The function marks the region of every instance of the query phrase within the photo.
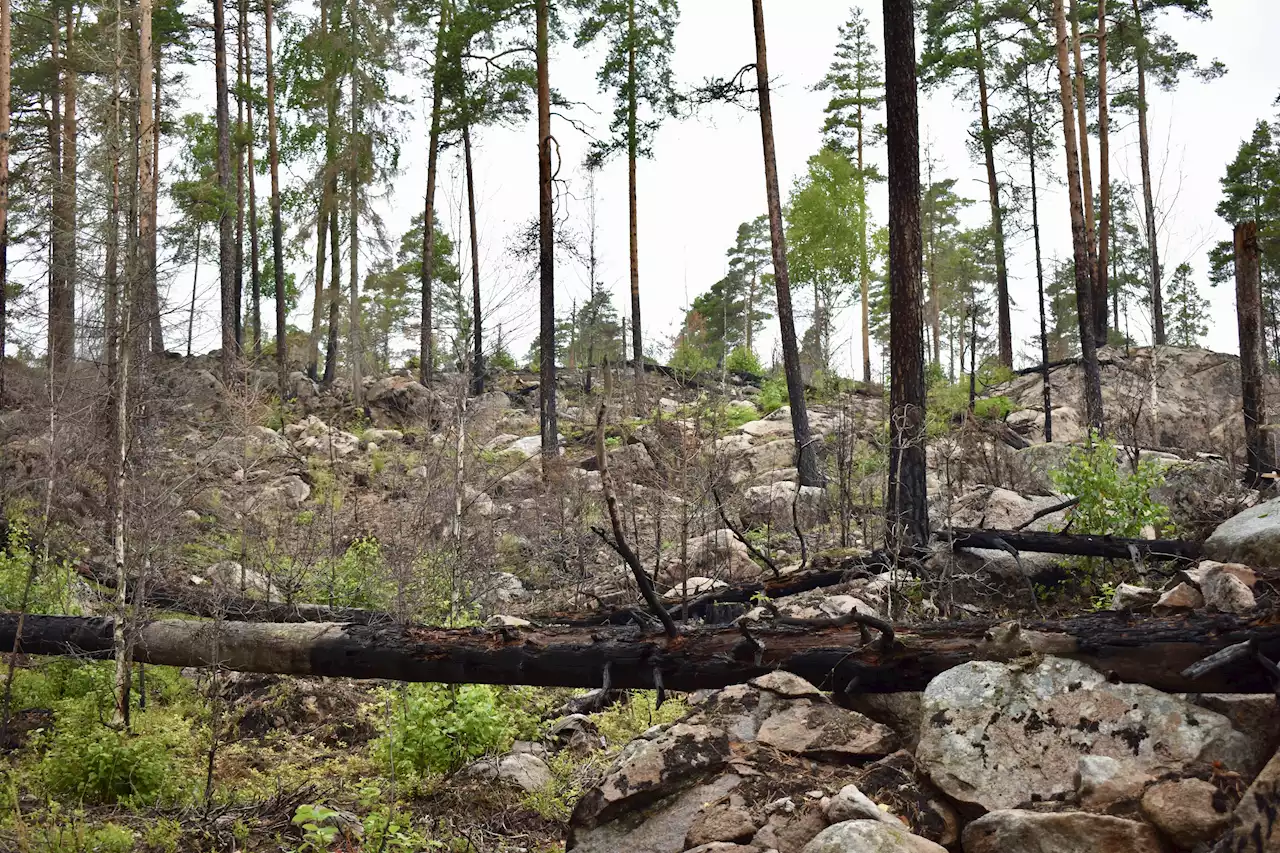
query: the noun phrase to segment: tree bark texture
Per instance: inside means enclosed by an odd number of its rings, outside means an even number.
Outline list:
[[[5,368],[7,333],[7,252],[9,240],[8,223],[9,197],[9,164],[11,117],[11,64],[12,56],[10,0],[0,0],[0,402],[5,398]]]
[[[1107,295],[1104,289],[1100,298],[1097,283],[1097,232],[1093,193],[1085,72],[1080,34],[1078,5],[1077,0],[1071,0],[1070,6],[1072,42],[1075,74],[1074,84],[1081,171],[1081,182],[1085,220],[1086,246],[1091,279],[1094,333],[1095,340],[1100,346],[1106,343],[1106,315]],[[1102,325],[1098,327],[1099,317]]]
[[[280,398],[283,402],[288,396],[288,357],[281,200],[279,181],[278,130],[277,122],[275,76],[273,48],[274,0],[264,0],[265,33],[266,93],[268,117],[268,151],[271,187],[271,224],[273,251],[273,271],[275,295],[276,341],[276,356]]]
[[[479,248],[470,119],[465,117],[462,128],[466,184],[471,262],[473,350],[471,376],[471,391],[476,397],[484,393],[485,381],[484,374],[483,325],[480,278]],[[464,87],[463,96],[464,102],[466,96]]]
[[[995,255],[997,284],[998,348],[1000,364],[1006,367],[1012,367],[1013,352],[1008,278],[1003,226],[1003,215],[999,194],[998,176],[995,163],[994,138],[989,116],[989,99],[984,48],[982,37],[982,19],[981,0],[974,0],[975,42],[983,152],[987,174],[988,190]],[[914,43],[911,51],[914,57]]]
[[[1262,482],[1261,476],[1275,471],[1275,461],[1265,429],[1267,410],[1265,395],[1266,360],[1263,351],[1263,329],[1260,258],[1257,222],[1246,222],[1236,225],[1234,233],[1234,258],[1244,424],[1248,477],[1255,484]]]
[[[767,200],[782,350],[796,451],[797,470],[801,486],[821,486],[823,481],[809,424],[791,301],[791,293],[781,201],[776,162],[771,101],[768,75],[766,34],[762,0],[752,0],[756,53],[756,66]]]
[[[1098,111],[1099,133],[1099,200],[1097,242],[1097,265],[1094,284],[1096,322],[1095,331],[1101,341],[1107,341],[1107,307],[1110,291],[1108,275],[1110,233],[1110,152],[1106,0],[1098,0],[1097,38],[1098,44]]]
[[[139,190],[139,278],[135,284],[134,299],[136,321],[133,329],[135,340],[129,343],[135,354],[135,371],[144,369],[146,356],[151,344],[149,332],[154,311],[148,295],[157,290],[156,269],[157,195],[155,181],[155,141],[158,128],[155,123],[154,100],[154,53],[152,20],[153,0],[140,0],[138,7],[139,23],[139,71],[138,82],[139,166],[138,170]]]
[[[890,248],[889,252],[890,320],[890,441],[889,480],[886,495],[887,532],[890,551],[927,545],[929,526],[927,508],[925,454],[925,396],[922,303],[922,254],[920,205],[919,133],[912,0],[884,0],[884,28]]]
[[[1053,7],[1057,44],[1057,60],[1066,154],[1067,179],[1071,216],[1078,320],[1087,422],[1100,433],[1103,428],[1103,418],[1100,373],[1093,330],[1092,279],[1089,264],[1080,177],[1080,168],[1069,66],[1066,18],[1063,0],[1054,0]]]
[[[1227,615],[1142,619],[1123,614],[1096,614],[1063,621],[1026,623],[1016,631],[992,632],[992,622],[950,622],[900,629],[888,651],[878,642],[863,644],[855,627],[752,629],[752,638],[764,646],[761,652],[736,628],[694,630],[673,639],[632,628],[441,629],[415,625],[364,626],[327,623],[294,624],[158,620],[139,628],[135,656],[138,661],[167,666],[216,666],[234,671],[423,682],[511,684],[589,688],[600,687],[607,667],[612,688],[654,689],[660,681],[665,688],[683,691],[724,687],[776,670],[794,673],[824,690],[867,693],[921,691],[939,673],[973,660],[1007,660],[1038,653],[1076,659],[1124,681],[1146,684],[1167,692],[1273,692],[1266,672],[1248,660],[1230,664],[1193,681],[1182,671],[1230,645],[1252,640],[1268,658],[1280,657],[1280,629],[1271,613],[1251,620]],[[20,643],[26,654],[101,657],[110,655],[112,619],[27,615]],[[13,647],[19,615],[0,613],[0,649]]]
[[[553,142],[550,124],[549,45],[549,0],[536,0],[537,108],[539,196],[540,364],[540,429],[544,474],[549,468],[548,461],[557,458],[558,434],[556,412],[556,327],[554,283],[554,207],[551,151]]]
[[[1154,197],[1154,189],[1151,175],[1148,124],[1148,107],[1146,93],[1146,35],[1142,21],[1139,0],[1132,0],[1135,23],[1138,30],[1138,48],[1136,52],[1137,80],[1137,102],[1140,161],[1143,187],[1144,210],[1149,252],[1150,272],[1149,280],[1153,319],[1153,343],[1159,347],[1166,343],[1160,263]]]
[[[434,377],[434,351],[432,286],[435,260],[434,221],[434,201],[437,178],[441,118],[444,47],[447,25],[446,4],[442,3],[438,27],[432,78],[432,109],[428,148],[427,180],[423,220],[423,259],[421,271],[421,323],[419,347],[419,376],[422,384],[429,387]]]
[[[237,317],[236,274],[235,266],[236,260],[233,225],[233,212],[224,203],[219,216],[219,261],[221,317],[221,366],[224,383],[230,381],[239,353],[238,340],[236,335]],[[217,140],[217,179],[223,200],[231,197],[231,150],[224,0],[212,0],[215,56],[216,118]]]
[[[635,7],[635,0],[628,0],[628,166],[630,291],[631,301],[632,349],[637,387],[643,380],[643,339],[642,335],[638,246],[637,162],[638,139],[637,120],[638,106],[637,101]]]

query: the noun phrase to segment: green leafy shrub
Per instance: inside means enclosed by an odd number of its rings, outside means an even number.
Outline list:
[[[375,755],[385,765],[393,755],[398,769],[420,773],[448,773],[483,755],[505,750],[522,734],[530,734],[537,724],[522,707],[522,691],[506,690],[482,684],[457,686],[434,684],[413,684],[395,694],[396,699],[392,727],[375,745]]]
[[[37,573],[28,594],[27,585],[33,563],[39,558],[33,551],[28,523],[20,516],[13,516],[9,518],[8,547],[0,549],[0,610],[16,611],[22,608],[24,593],[26,593],[25,612],[40,614],[59,614],[78,615],[78,610],[71,605],[70,588],[73,574],[66,565],[59,563],[50,564]]]
[[[757,406],[766,414],[770,414],[788,404],[788,392],[784,377],[772,377],[765,380],[762,385],[756,401]]]
[[[160,719],[166,715],[158,711],[135,715],[135,733],[128,733],[109,728],[100,721],[100,704],[91,697],[65,701],[59,705],[54,731],[48,737],[47,748],[40,765],[40,775],[51,792],[92,802],[140,805],[152,803],[177,791],[178,769],[176,755],[189,739],[180,718]]]
[[[710,371],[716,367],[715,360],[705,353],[703,349],[687,341],[682,340],[677,346],[669,363],[671,368],[684,376],[693,376],[701,372]]]
[[[635,738],[653,726],[673,722],[683,717],[688,710],[687,704],[681,699],[668,698],[661,707],[657,707],[657,695],[655,691],[639,690],[629,692],[626,701],[619,702],[603,711],[594,718],[601,734],[609,745],[619,747]]]
[[[763,375],[764,370],[755,353],[744,346],[738,346],[727,357],[725,367],[727,371],[737,373],[746,373],[755,376]]]
[[[308,573],[302,594],[302,600],[321,602],[338,606],[373,609],[387,609],[395,589],[388,579],[380,542],[374,537],[366,536],[355,539],[339,559],[326,561],[313,572]]]
[[[1017,410],[1017,406],[1006,396],[1001,395],[975,400],[974,406],[974,415],[981,419],[993,421],[1001,421]]]
[[[1151,491],[1164,482],[1163,473],[1157,464],[1149,460],[1140,461],[1137,470],[1126,475],[1121,468],[1114,443],[1094,436],[1089,446],[1073,448],[1062,469],[1050,472],[1051,479],[1058,491],[1068,496],[1078,498],[1080,502],[1071,510],[1072,530],[1077,533],[1137,537],[1148,524],[1157,528],[1168,523],[1168,508],[1151,498]]]

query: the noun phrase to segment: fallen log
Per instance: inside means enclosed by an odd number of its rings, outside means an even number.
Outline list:
[[[987,622],[951,622],[899,628],[889,651],[877,641],[862,643],[853,627],[751,629],[751,637],[734,628],[691,630],[674,639],[633,628],[440,629],[416,625],[291,624],[162,620],[144,625],[137,634],[136,659],[146,663],[182,667],[217,666],[249,672],[426,682],[510,684],[587,688],[600,687],[606,678],[612,688],[664,688],[684,691],[727,686],[776,669],[792,672],[826,690],[869,693],[920,690],[940,672],[972,660],[1009,660],[1045,653],[1077,659],[1121,680],[1146,684],[1167,691],[1271,693],[1267,672],[1246,660],[1230,663],[1194,680],[1181,673],[1208,655],[1249,640],[1270,659],[1280,658],[1280,628],[1272,611],[1250,620],[1224,614],[1141,620],[1127,614],[1095,614],[1064,621],[997,625]],[[110,657],[112,636],[111,619],[58,616],[28,616],[23,627],[20,649],[27,654]],[[0,649],[13,648],[18,614],[0,614]]]
[[[1197,560],[1203,555],[1203,542],[1158,539],[1152,540],[1093,535],[1041,532],[1022,530],[983,530],[967,528],[952,528],[936,533],[939,538],[950,543],[954,549],[965,548],[999,550],[1013,549],[1019,552],[1031,552],[1112,559],[1130,560],[1135,553],[1145,560]]]

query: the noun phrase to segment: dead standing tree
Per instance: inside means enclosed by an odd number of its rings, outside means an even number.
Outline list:
[[[920,187],[919,140],[913,0],[883,0],[887,131],[890,248],[889,265],[891,300],[890,341],[890,460],[886,508],[890,551],[926,546],[929,536],[926,491],[924,361],[922,331],[922,243],[920,219]]]
[[[1236,225],[1234,235],[1235,267],[1245,441],[1247,458],[1247,478],[1254,485],[1265,481],[1264,477],[1275,470],[1274,456],[1263,427],[1266,419],[1265,380],[1266,361],[1263,353],[1261,279],[1257,222],[1246,222]]]

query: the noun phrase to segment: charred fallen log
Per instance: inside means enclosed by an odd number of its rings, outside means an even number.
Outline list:
[[[428,682],[511,684],[575,687],[650,688],[689,690],[724,687],[776,669],[792,672],[827,690],[867,693],[920,690],[937,674],[968,661],[1013,659],[1042,653],[1074,658],[1125,681],[1144,683],[1166,691],[1272,692],[1267,673],[1247,660],[1229,663],[1194,681],[1182,674],[1187,667],[1229,646],[1250,641],[1271,660],[1280,657],[1280,628],[1271,612],[1252,619],[1223,615],[1141,620],[1125,614],[1096,614],[1069,620],[1025,625],[957,622],[898,628],[890,650],[877,641],[863,643],[854,627],[751,629],[749,636],[737,628],[691,630],[674,639],[633,628],[443,629],[414,625],[291,624],[163,620],[144,625],[138,633],[136,659],[147,663],[175,666],[218,666],[238,671]],[[19,648],[27,654],[109,657],[113,623],[108,619],[55,616],[27,616]],[[0,649],[13,648],[18,615],[0,613]]]
[[[984,530],[965,528],[953,528],[937,532],[940,539],[950,542],[953,548],[966,548],[1045,553],[1076,556],[1126,560],[1136,557],[1147,560],[1197,560],[1203,555],[1203,543],[1194,541],[1132,539],[1108,536],[1011,530]]]

